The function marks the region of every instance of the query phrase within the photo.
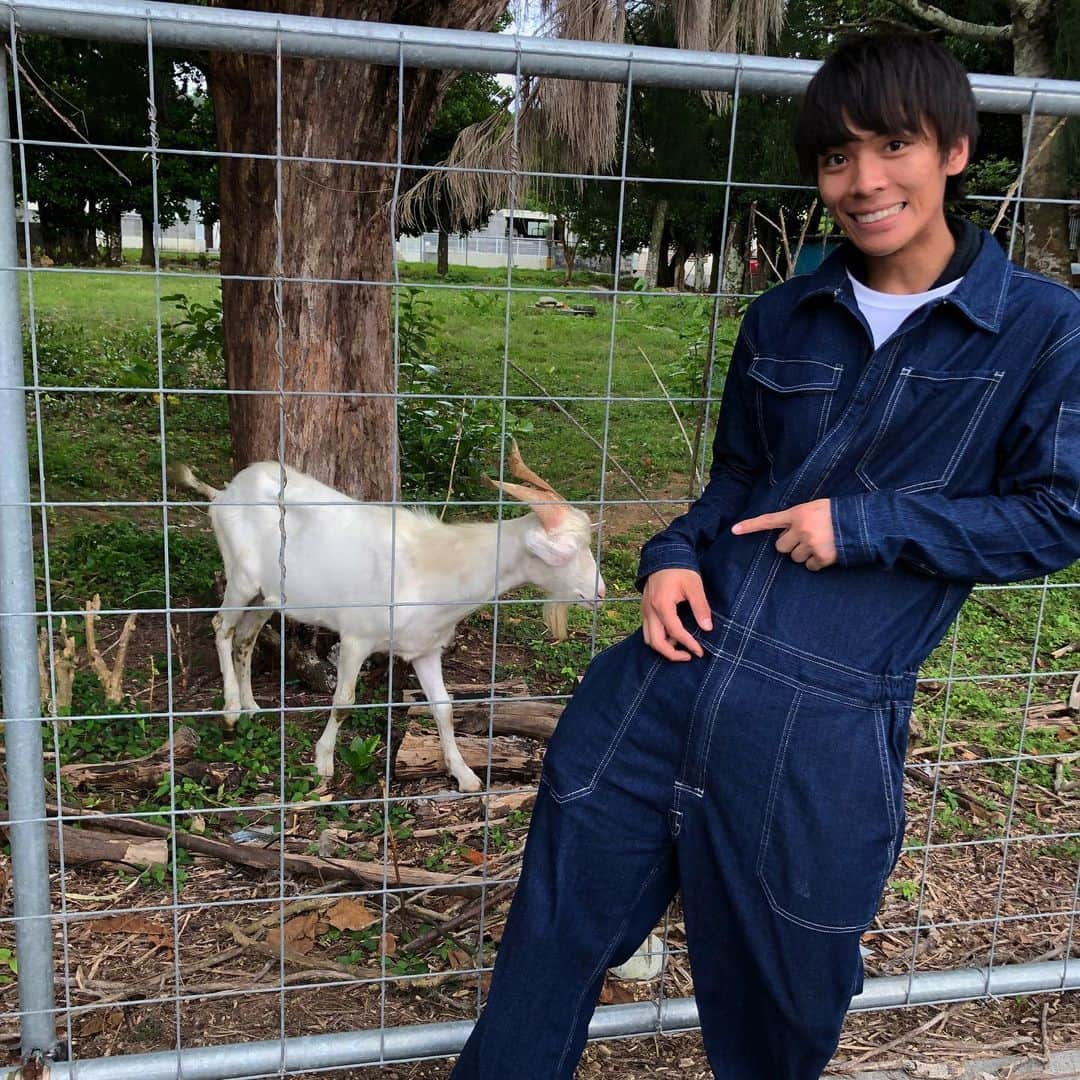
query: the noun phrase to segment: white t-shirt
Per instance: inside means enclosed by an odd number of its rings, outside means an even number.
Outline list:
[[[856,301],[872,331],[875,349],[890,337],[908,315],[929,301],[949,294],[958,286],[962,278],[958,278],[946,284],[927,291],[909,294],[898,294],[878,292],[869,288],[853,276],[849,270],[848,275],[851,281]]]

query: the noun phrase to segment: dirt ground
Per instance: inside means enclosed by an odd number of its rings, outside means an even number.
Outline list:
[[[375,867],[391,886],[390,900],[373,884],[310,873],[286,874],[196,853],[185,862],[174,915],[169,875],[157,882],[107,860],[66,867],[63,886],[66,933],[56,924],[60,1025],[80,1058],[144,1052],[184,1046],[274,1038],[295,1035],[469,1019],[475,1015],[478,973],[494,959],[527,831],[527,814],[542,744],[522,774],[494,785],[517,798],[494,815],[478,799],[448,799],[443,776],[393,782],[404,816],[390,833],[381,818],[381,783],[360,790],[345,783],[285,814],[285,853]],[[1022,963],[1080,955],[1080,928],[1075,917],[1077,870],[1075,849],[1053,841],[944,844],[903,854],[892,881],[913,884],[887,890],[878,918],[864,937],[867,978],[919,970],[948,970],[993,963]],[[838,1077],[868,1067],[952,1066],[977,1056],[1014,1054],[1042,1059],[1050,1050],[1080,1046],[1080,992],[850,1015],[832,1069]],[[584,1080],[672,1075],[694,1080],[710,1077],[698,1033],[613,1041],[589,1046],[578,1074]],[[218,689],[209,636],[200,618],[180,619],[182,666],[173,703],[177,710],[212,709]],[[277,775],[241,818],[221,790],[199,816],[202,835],[225,840],[240,827],[272,829],[282,818],[274,804]],[[1025,783],[1017,792],[1017,815],[1027,815],[1059,838],[1077,833],[1078,799]],[[491,642],[483,626],[465,627],[446,662],[447,683],[478,686],[490,681]],[[962,784],[968,840],[1000,835],[1001,823],[987,808],[1002,792],[989,777],[974,769]],[[914,747],[906,786],[909,838],[943,840],[931,823],[931,771]],[[671,954],[662,979],[665,997],[686,997],[693,992],[678,904],[667,915],[666,938]],[[90,786],[65,792],[65,812],[125,811],[146,799],[148,792]],[[0,1058],[12,1062],[17,1051],[17,990],[0,956]],[[565,694],[568,676],[528,668],[527,649],[500,643],[497,662],[529,671],[529,694]],[[447,1061],[319,1073],[323,1076],[432,1080],[449,1074]],[[603,1003],[654,999],[658,983],[627,983],[609,977]],[[164,648],[163,636],[146,631],[132,641],[129,663],[134,670]],[[0,854],[0,910],[11,913],[10,863]],[[1051,678],[1040,682],[1037,705],[1058,700],[1068,685]],[[430,887],[397,887],[408,870],[444,876]],[[255,689],[262,700],[272,700],[279,681],[268,670]],[[325,699],[297,688],[289,703],[322,707]],[[470,883],[491,882],[481,907],[476,888],[464,893],[451,882]],[[285,962],[277,935],[282,901],[285,905]],[[316,735],[326,714],[314,712],[302,721]],[[11,945],[11,924],[0,924],[0,950]],[[398,726],[420,731],[420,721],[402,716]],[[54,871],[55,908],[61,895],[60,875]],[[102,622],[103,641],[119,630]],[[1064,718],[1063,729],[1074,733],[1076,719]]]

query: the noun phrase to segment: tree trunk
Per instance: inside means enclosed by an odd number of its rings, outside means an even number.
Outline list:
[[[665,288],[671,287],[673,283],[673,265],[670,258],[670,249],[672,241],[672,231],[670,221],[666,221],[662,232],[662,236],[658,253],[657,286]]]
[[[1024,265],[1063,282],[1070,281],[1070,263],[1067,245],[1067,212],[1063,203],[1024,203]],[[1013,31],[1014,73],[1019,76],[1042,78],[1053,75],[1055,7],[1049,0],[1017,0],[1013,5]],[[1066,142],[1061,130],[1029,166],[1024,180],[1023,196],[1066,197]],[[1034,153],[1058,122],[1054,116],[1037,116],[1031,121],[1030,154]],[[1023,119],[1024,138],[1028,137],[1029,120],[1026,114]]]
[[[666,199],[661,198],[655,205],[650,233],[649,248],[645,273],[645,284],[647,289],[653,289],[657,286],[660,261],[661,246],[665,233],[666,216],[668,203]]]
[[[723,283],[723,292],[728,293],[738,293],[743,291],[746,263],[744,250],[746,218],[743,214],[737,214],[730,223]]]
[[[267,280],[223,280],[224,341],[228,387],[270,392],[229,397],[235,468],[277,456],[283,412],[285,461],[354,497],[391,500],[397,492],[393,448],[396,435],[390,286],[281,282],[281,366],[278,359],[279,321],[274,280],[279,241],[275,217],[276,170],[274,161],[225,157],[220,164],[221,273],[263,277]],[[281,163],[281,272],[285,278],[392,281],[392,242],[389,217],[394,165],[352,166],[285,161]],[[284,154],[394,163],[397,150],[397,67],[286,58],[283,62],[281,142]],[[276,149],[274,58],[258,54],[213,54],[209,70],[220,150],[273,155]],[[217,0],[220,6],[320,16],[488,30],[505,7],[505,0],[454,0],[450,3],[406,4],[398,0],[361,4],[350,0]],[[405,70],[403,154],[410,162],[430,127],[452,73]],[[287,393],[282,404],[275,392],[281,377]]]
[[[437,274],[441,277],[445,277],[448,271],[449,261],[449,232],[441,227],[438,231],[437,266]]]
[[[689,253],[689,245],[683,238],[676,243],[676,249],[671,268],[672,284],[677,291],[683,291],[685,287],[685,268]]]
[[[90,265],[96,261],[96,246],[95,231],[87,216],[71,209],[86,202],[76,194],[66,203],[56,206],[43,199],[39,204],[39,216],[41,232],[41,242],[44,253],[56,262],[78,265]]]
[[[117,204],[108,206],[106,224],[104,232],[105,240],[105,261],[111,265],[121,265],[123,261],[121,207]]]
[[[155,247],[154,224],[152,215],[144,213],[141,217],[142,225],[142,248],[140,256],[140,265],[155,266]]]

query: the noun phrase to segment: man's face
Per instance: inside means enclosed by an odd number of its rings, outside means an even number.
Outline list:
[[[943,226],[944,193],[947,177],[961,173],[967,162],[969,140],[965,137],[942,158],[936,136],[932,132],[882,134],[857,128],[845,114],[845,121],[853,139],[818,156],[818,184],[822,200],[854,244],[868,257],[892,256],[907,249],[916,251]]]

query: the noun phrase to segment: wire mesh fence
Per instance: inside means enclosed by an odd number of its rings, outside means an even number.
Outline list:
[[[277,1075],[453,1054],[480,1006],[518,869],[544,741],[589,656],[634,628],[636,549],[701,489],[711,424],[740,309],[770,269],[781,278],[819,257],[827,242],[768,214],[778,191],[799,223],[812,216],[812,190],[738,174],[739,149],[761,137],[746,106],[798,96],[815,64],[157,5],[39,0],[7,6],[12,117],[0,112],[0,268],[0,441],[0,643],[13,906],[0,919],[0,1018],[25,1055],[45,1054],[53,1077],[218,1077]],[[1080,836],[1076,779],[1079,614],[1076,567],[1039,582],[979,587],[921,674],[908,765],[908,840],[878,919],[863,939],[868,981],[854,1008],[873,1009],[1080,987],[1077,930]],[[503,72],[512,79],[514,149],[526,81],[543,75],[619,83],[621,150],[612,175],[510,174],[509,217],[537,180],[570,180],[606,191],[609,266],[623,267],[641,245],[637,215],[656,185],[716,203],[718,243],[693,269],[697,292],[645,287],[625,274],[557,275],[516,265],[523,242],[494,242],[501,268],[455,268],[440,278],[405,246],[382,278],[328,273],[287,246],[283,221],[303,170],[338,169],[345,217],[355,188],[375,182],[385,197],[377,228],[389,253],[399,236],[399,200],[420,173],[403,148],[410,110],[407,71],[435,68]],[[31,206],[31,156],[48,150],[75,175],[87,156],[135,151],[149,159],[155,234],[163,232],[158,179],[165,161],[260,163],[275,224],[258,264],[229,268],[168,262],[159,244],[152,270],[45,265],[35,255],[26,211],[19,257],[14,205]],[[24,38],[38,33],[138,43],[148,72],[145,139],[138,144],[41,139],[25,128]],[[184,149],[162,140],[157,96],[163,49],[184,47],[270,58],[273,144],[258,151]],[[308,153],[283,122],[287,62],[301,56],[383,67],[396,117],[383,161]],[[311,571],[344,565],[333,545],[375,527],[346,495],[317,491],[289,470],[357,403],[390,406],[392,436],[368,450],[402,485],[374,507],[385,558],[362,582],[342,580],[312,600]],[[214,486],[230,478],[229,405],[246,399],[272,407],[254,416],[271,451],[261,486],[229,496],[240,521],[264,520],[262,577],[214,599],[219,558],[205,513],[214,491],[190,499],[169,469],[187,463]],[[319,291],[360,305],[382,295],[392,328],[390,384],[327,390],[304,380],[296,320]],[[631,125],[644,88],[728,93],[716,168],[641,175],[630,166]],[[532,505],[542,516],[566,499],[596,524],[575,581],[510,572],[520,542],[512,488],[482,489],[482,472],[506,484],[521,468],[508,452],[514,437],[532,470]],[[663,970],[597,1011],[594,1037],[687,1030],[697,1024],[679,906],[658,927]],[[275,338],[259,379],[245,382],[222,358],[216,288],[223,282],[260,288]],[[1024,117],[1080,115],[1080,84],[973,75],[981,108]],[[1028,122],[1018,173],[968,199],[1020,259],[1025,166],[1035,153]],[[435,728],[449,695],[467,732],[457,736],[480,790],[448,778]],[[428,550],[446,547],[423,595],[413,589],[417,530]],[[348,628],[369,627],[369,648],[308,637],[302,625]],[[345,721],[330,781],[322,726],[330,698]],[[441,637],[413,646],[417,625],[459,628],[440,670]],[[363,670],[359,703],[344,689],[370,652],[390,657]],[[255,636],[272,615],[271,644],[251,667]],[[97,328],[111,318],[122,328],[108,345]],[[395,659],[416,660],[420,689]],[[758,266],[738,257],[754,240]],[[443,529],[444,513],[472,531]]]

